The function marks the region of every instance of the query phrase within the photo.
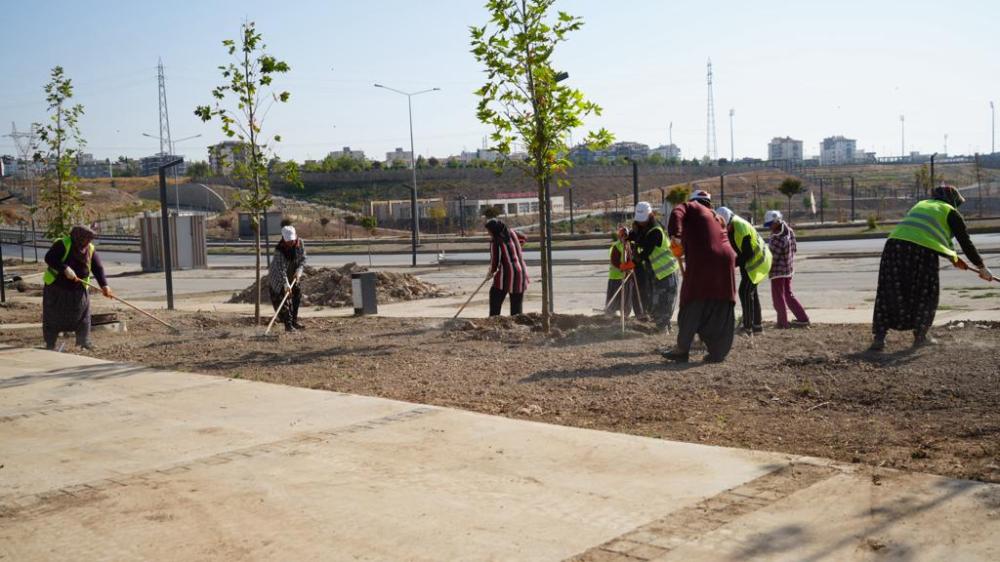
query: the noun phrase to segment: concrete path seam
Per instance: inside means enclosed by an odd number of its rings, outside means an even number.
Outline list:
[[[750,513],[757,511],[795,493],[841,473],[840,469],[830,466],[792,463],[750,481],[672,513],[568,559],[567,562],[642,562],[656,559],[678,547],[695,541],[704,535]]]

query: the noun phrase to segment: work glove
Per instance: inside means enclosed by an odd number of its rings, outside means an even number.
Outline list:
[[[969,268],[967,263],[960,257],[956,257],[956,261],[954,263],[954,267],[961,270],[968,270]]]
[[[979,270],[979,274],[980,278],[986,281],[993,281],[994,277],[990,269],[984,264]]]
[[[290,283],[286,279],[284,286],[285,293],[287,293],[291,292],[292,287]]]
[[[71,281],[77,282],[79,279],[71,267],[65,266],[64,273],[65,277]]]
[[[486,279],[490,279],[490,278],[494,277],[494,276],[496,272],[491,270],[492,271],[489,271],[486,277]]]
[[[102,294],[107,298],[111,299],[114,295],[110,287],[106,285],[101,288],[101,290]]]

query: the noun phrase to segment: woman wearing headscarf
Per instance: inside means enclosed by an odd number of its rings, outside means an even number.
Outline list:
[[[103,266],[92,242],[95,237],[94,232],[83,226],[74,226],[68,235],[54,241],[45,256],[47,267],[43,277],[44,284],[42,305],[43,311],[43,335],[47,349],[54,349],[60,332],[75,332],[76,344],[81,348],[91,350],[95,349],[90,339],[90,304],[88,286],[93,276],[105,297],[111,298],[113,293],[107,283]]]
[[[510,294],[510,312],[511,316],[522,314],[523,298],[529,283],[526,265],[523,256],[522,247],[526,240],[521,234],[508,228],[504,223],[494,217],[485,222],[485,229],[489,232],[491,239],[490,251],[491,263],[487,279],[493,277],[493,284],[490,290],[490,316],[499,316],[506,296]]]
[[[303,242],[297,235],[295,228],[290,225],[285,225],[281,231],[282,239],[277,243],[273,257],[270,263],[268,278],[269,291],[272,303],[276,313],[280,305],[282,308],[278,315],[288,333],[304,329],[303,325],[298,322],[298,313],[301,300],[301,292],[300,283],[306,262],[306,255]],[[285,298],[286,292],[290,294]]]
[[[870,349],[877,352],[884,349],[886,336],[889,330],[913,331],[915,347],[937,342],[928,333],[933,323],[939,299],[939,256],[946,256],[957,269],[968,269],[968,265],[958,255],[953,247],[952,238],[956,238],[966,256],[979,270],[980,277],[988,281],[992,279],[992,272],[984,264],[969,236],[964,219],[957,209],[965,200],[954,186],[943,185],[932,190],[931,198],[917,203],[891,233],[882,253],[873,318],[873,342]]]

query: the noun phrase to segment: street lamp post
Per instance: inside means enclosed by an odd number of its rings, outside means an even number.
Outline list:
[[[993,101],[990,101],[989,105],[991,110],[991,154],[996,154],[995,143],[995,106]]]
[[[412,266],[416,267],[416,248],[419,242],[419,210],[417,198],[417,184],[412,113],[412,97],[422,94],[441,90],[437,87],[414,92],[406,92],[376,83],[373,87],[385,89],[406,96],[408,101],[409,125],[411,148],[411,169],[412,173],[411,206],[412,228]]]

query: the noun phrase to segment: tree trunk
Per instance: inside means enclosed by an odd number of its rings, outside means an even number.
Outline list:
[[[547,216],[547,207],[545,199],[545,185],[543,180],[538,179],[538,190],[539,210],[538,214],[539,220],[541,267],[540,281],[542,285],[542,326],[545,332],[549,332],[551,322],[550,315],[550,307],[549,302],[552,297],[549,292],[548,277],[548,243],[546,234]]]

